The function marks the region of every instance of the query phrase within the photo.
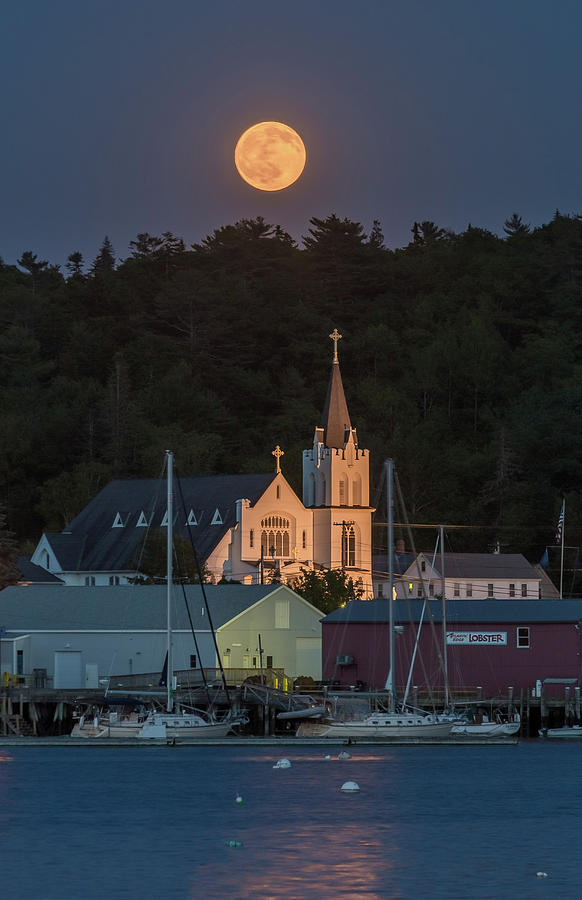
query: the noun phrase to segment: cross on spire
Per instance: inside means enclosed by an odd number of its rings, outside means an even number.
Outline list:
[[[335,327],[334,330],[329,336],[334,343],[334,353],[333,362],[338,364],[338,357],[337,348],[338,342],[342,337]]]
[[[272,455],[276,457],[276,472],[277,474],[281,472],[280,462],[280,458],[284,455],[284,451],[281,450],[278,444],[273,452],[272,450]]]

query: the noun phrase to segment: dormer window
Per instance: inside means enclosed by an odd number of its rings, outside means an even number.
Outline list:
[[[150,524],[145,514],[142,509],[135,527],[146,527]]]
[[[221,516],[220,512],[218,508],[216,508],[214,515],[211,522],[211,525],[219,525],[223,524],[223,520]]]
[[[196,526],[198,525],[198,521],[195,514],[193,509],[191,509],[188,516],[186,524],[190,526]]]
[[[115,517],[113,524],[112,523],[112,528],[121,528],[125,526],[125,523],[121,515],[122,514],[118,512]]]

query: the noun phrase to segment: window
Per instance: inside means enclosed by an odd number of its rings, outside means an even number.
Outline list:
[[[489,583],[488,586],[488,597],[490,597],[490,598],[494,596],[494,592],[493,589],[494,587],[492,583]]]
[[[266,667],[268,668],[272,668],[273,666],[273,656],[268,655],[266,658]]]
[[[24,675],[24,650],[17,650],[17,675]]]
[[[211,522],[211,525],[221,525],[223,524],[223,520],[221,516],[220,512],[218,508],[216,508],[214,515]]]
[[[527,597],[528,595],[527,584],[521,584],[521,596],[523,597]]]
[[[279,499],[280,499],[280,485],[277,485],[276,488],[276,498]]]
[[[263,556],[279,557],[284,556],[289,556],[290,539],[289,530],[290,524],[288,519],[281,516],[271,516],[264,518],[261,522],[262,531],[261,534],[261,548]]]
[[[289,629],[289,600],[277,600],[275,606],[275,629]]]
[[[249,535],[249,539],[250,547],[253,548],[254,546],[254,531],[255,530],[251,529]]]
[[[95,586],[95,576],[91,575],[92,576],[85,576],[85,585],[88,586]]]
[[[472,584],[466,584],[466,597],[473,597]]]
[[[196,654],[191,654],[190,657],[190,663],[189,668],[193,669],[197,667],[197,659]]]
[[[518,648],[530,648],[530,630],[529,626],[519,626],[517,629],[517,644],[516,644]]]
[[[454,583],[454,590],[453,592],[455,597],[459,597],[460,595],[460,584],[458,583]]]
[[[306,532],[307,531],[303,530],[302,535],[302,548],[305,549],[306,549]]]
[[[120,579],[118,575],[113,575],[109,576],[109,585],[111,586],[115,586],[120,584]]]
[[[431,583],[429,583],[429,595],[430,597],[434,597],[434,585],[431,581]]]
[[[346,481],[342,478],[339,482],[339,505],[344,507],[347,503],[346,496]]]
[[[379,584],[378,587],[378,595],[377,593],[378,598],[383,598],[384,596],[384,586],[383,584]]]
[[[42,564],[44,568],[50,571],[50,559],[49,554],[47,550],[44,550],[42,554]]]
[[[413,583],[411,582],[409,582],[408,587],[408,593],[411,594],[413,593]]]
[[[514,583],[510,583],[509,586],[509,596],[511,597],[515,597],[515,585]]]
[[[351,567],[355,567],[356,563],[356,549],[355,534],[353,526],[343,525],[342,532],[342,562],[344,566]]]
[[[423,588],[421,583],[419,583],[417,589],[417,596],[419,597],[423,597]]]
[[[426,568],[426,564],[424,560],[422,560],[421,563],[421,571],[424,572],[425,572]]]

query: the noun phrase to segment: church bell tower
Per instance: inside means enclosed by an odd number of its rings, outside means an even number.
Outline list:
[[[314,563],[325,568],[341,569],[356,582],[360,582],[366,598],[372,596],[372,509],[369,505],[369,451],[359,446],[356,429],[352,427],[342,382],[338,356],[338,343],[342,336],[335,328],[330,337],[334,345],[331,373],[322,416],[322,424],[315,427],[313,447],[303,452],[303,504],[313,511],[313,545]]]

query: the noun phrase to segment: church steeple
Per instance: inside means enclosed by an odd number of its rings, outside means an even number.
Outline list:
[[[346,432],[349,436],[351,429],[351,424],[340,371],[337,349],[337,345],[342,336],[335,328],[329,336],[334,343],[334,354],[331,374],[324,406],[322,420],[324,432],[323,439],[324,445],[329,448],[343,449],[346,441]]]

